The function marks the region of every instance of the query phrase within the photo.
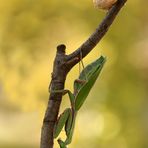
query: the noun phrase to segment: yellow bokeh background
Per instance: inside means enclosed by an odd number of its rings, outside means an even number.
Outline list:
[[[83,43],[95,29],[105,15],[105,12],[94,8],[91,0],[81,0],[77,1],[67,0],[62,1],[56,0],[6,0],[4,1],[0,0],[0,147],[5,148],[35,148],[39,147],[42,122],[49,97],[48,88],[51,78],[52,67],[57,45],[63,43],[67,46],[67,54],[71,53]],[[148,133],[148,70],[148,22],[147,11],[148,1],[144,0],[128,0],[126,4],[118,16],[106,35],[90,54],[84,60],[85,66],[101,55],[107,56],[107,62],[100,76],[88,97],[86,102],[78,114],[73,140],[69,148],[76,148],[148,148],[148,143],[147,139]],[[65,87],[73,91],[73,81],[79,76],[79,68],[77,64],[68,75]],[[61,108],[61,113],[64,108],[69,106],[68,96],[64,96]],[[59,147],[55,139],[55,148]],[[59,137],[64,137],[64,130]]]

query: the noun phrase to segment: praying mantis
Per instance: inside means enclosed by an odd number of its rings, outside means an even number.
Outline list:
[[[73,93],[69,90],[53,90],[54,93],[62,93],[64,96],[67,92],[70,100],[71,106],[70,108],[66,108],[62,114],[59,117],[55,125],[53,134],[54,138],[57,138],[65,125],[66,140],[64,141],[59,138],[58,141],[60,148],[67,148],[67,144],[68,145],[71,143],[74,131],[76,117],[78,112],[82,106],[86,99],[90,91],[97,79],[103,67],[105,62],[106,62],[106,58],[102,56],[90,64],[85,67],[82,71],[79,76],[79,78],[74,81],[74,93]]]

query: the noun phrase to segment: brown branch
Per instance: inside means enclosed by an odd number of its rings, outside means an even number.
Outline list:
[[[46,111],[44,118],[43,123],[41,134],[41,139],[40,148],[53,148],[53,141],[54,143],[53,135],[53,131],[55,123],[57,119],[61,102],[62,98],[62,93],[55,93],[51,90],[60,90],[64,89],[65,80],[68,73],[72,68],[75,65],[80,61],[80,52],[82,52],[82,58],[84,58],[99,42],[108,30],[110,26],[114,20],[116,16],[126,1],[127,0],[118,0],[118,1],[108,12],[106,16],[93,34],[75,51],[71,54],[69,55],[65,55],[65,49],[66,49],[65,45],[59,45],[57,48],[57,52],[54,63],[52,77],[50,88],[51,92],[50,93],[48,105]]]
[[[65,45],[59,45],[57,48],[57,52],[56,57],[54,63],[52,76],[52,80],[50,86],[49,85],[51,92],[49,98],[48,106],[47,107],[43,122],[41,134],[41,140],[40,147],[43,148],[53,148],[53,131],[55,123],[56,122],[59,111],[60,106],[62,97],[62,94],[60,93],[55,93],[51,90],[60,90],[64,89],[64,85],[66,77],[68,71],[66,70],[65,63],[66,56],[65,53],[65,49],[66,49]]]
[[[68,54],[67,60],[70,60],[76,57],[79,57],[80,60],[80,52],[82,52],[82,58],[83,58],[95,47],[104,36],[105,34],[106,33],[113,22],[118,13],[127,0],[118,0],[116,4],[110,9],[106,15],[106,16],[95,31],[79,48],[69,55]],[[79,59],[78,63],[80,61]]]

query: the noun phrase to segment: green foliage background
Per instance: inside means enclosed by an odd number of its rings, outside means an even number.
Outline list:
[[[40,137],[40,130],[48,99],[48,87],[50,80],[50,74],[52,71],[52,64],[55,56],[57,44],[63,43],[67,45],[67,53],[70,53],[80,46],[83,41],[93,32],[105,14],[105,12],[94,9],[91,0],[81,0],[77,1],[69,0],[20,0],[0,0],[0,147],[7,148],[30,148],[39,147]],[[73,141],[70,148],[124,148],[148,148],[148,143],[147,139],[148,133],[148,51],[148,22],[147,11],[148,1],[144,0],[129,0],[120,13],[107,34],[96,48],[92,52],[89,56],[84,59],[85,65],[96,59],[100,54],[106,55],[108,60],[100,78],[95,85],[79,114]],[[68,76],[66,86],[66,88],[73,89],[72,80],[76,79],[79,73],[77,65]],[[69,104],[68,98],[64,96],[63,105],[61,110]],[[57,147],[55,140],[55,147]]]

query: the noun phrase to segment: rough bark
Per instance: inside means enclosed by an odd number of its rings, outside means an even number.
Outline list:
[[[64,84],[68,73],[72,68],[75,65],[80,61],[80,56],[82,52],[82,58],[84,58],[99,42],[108,30],[113,21],[124,4],[125,4],[126,0],[118,0],[118,1],[107,13],[105,17],[93,34],[82,44],[79,48],[69,55],[65,55],[66,46],[64,45],[59,45],[57,48],[57,52],[54,63],[53,68],[52,78],[50,88],[51,92],[50,93],[49,99],[46,111],[43,122],[41,133],[41,139],[40,148],[53,148],[54,142],[53,135],[53,131],[55,123],[57,119],[61,102],[62,98],[62,94],[60,93],[54,93],[52,90],[60,90],[64,89]]]

